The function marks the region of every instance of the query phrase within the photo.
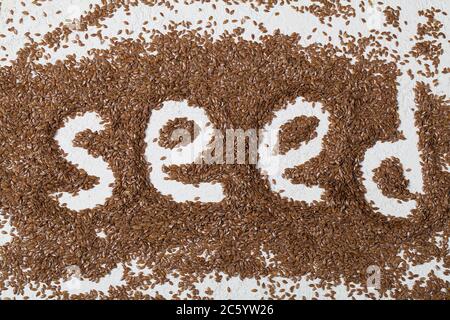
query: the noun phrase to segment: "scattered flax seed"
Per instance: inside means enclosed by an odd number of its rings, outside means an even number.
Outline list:
[[[158,144],[163,147],[170,149],[180,146],[187,145],[197,137],[199,132],[199,129],[195,122],[186,118],[176,118],[176,119],[168,121],[166,125],[160,130],[160,134]],[[183,140],[186,139],[186,141]]]
[[[380,166],[376,170],[375,168],[374,178],[373,178],[384,195],[388,197],[399,199],[406,201],[414,197],[408,190],[409,181],[404,178],[403,171],[403,167],[399,159],[395,157],[383,160]]]
[[[339,30],[340,44],[301,46],[299,34],[284,35],[278,31],[271,34],[263,23],[252,21],[263,35],[250,41],[243,39],[244,28],[237,28],[216,38],[186,21],[168,24],[164,32],[151,31],[151,21],[137,39],[126,38],[134,32],[125,28],[109,39],[102,32],[101,24],[122,8],[128,16],[132,6],[143,5],[173,7],[172,1],[117,1],[92,6],[79,20],[79,32],[99,28],[88,35],[106,42],[106,49],[91,50],[87,56],[79,60],[73,55],[55,63],[39,63],[45,46],[55,51],[72,46],[85,46],[80,35],[71,43],[67,38],[74,30],[63,24],[21,49],[10,67],[0,67],[0,208],[14,229],[14,240],[0,247],[0,297],[8,288],[26,299],[25,288],[30,287],[35,296],[44,299],[165,299],[156,289],[161,284],[175,285],[171,278],[177,279],[178,287],[170,291],[171,298],[206,298],[194,284],[208,277],[218,282],[232,278],[257,278],[257,286],[250,291],[274,299],[306,298],[300,290],[299,281],[303,278],[321,281],[309,285],[313,299],[320,298],[319,291],[324,290],[327,298],[336,299],[335,285],[345,286],[349,298],[450,299],[450,283],[431,273],[425,277],[407,271],[406,259],[418,265],[436,259],[443,261],[442,272],[450,275],[449,251],[429,241],[439,235],[448,242],[450,234],[450,175],[446,169],[450,164],[449,97],[437,95],[429,86],[419,82],[414,89],[416,107],[415,118],[423,167],[424,194],[411,194],[399,158],[386,158],[375,172],[374,180],[385,195],[400,200],[415,199],[417,206],[408,218],[386,217],[366,201],[360,164],[366,151],[379,141],[396,141],[400,138],[397,96],[399,67],[412,59],[420,59],[424,69],[421,74],[407,71],[411,78],[421,75],[436,79],[443,51],[438,42],[445,38],[442,20],[446,14],[439,9],[422,10],[412,52],[401,58],[396,50],[380,45],[383,39],[399,46],[396,34],[374,31],[369,37],[355,36]],[[253,163],[230,165],[197,163],[167,167],[168,178],[197,186],[203,182],[222,183],[226,199],[216,203],[186,202],[178,203],[160,193],[148,178],[153,166],[145,160],[145,132],[152,113],[168,100],[184,100],[205,110],[214,128],[259,129],[274,119],[274,114],[299,97],[309,102],[319,102],[330,115],[330,128],[323,140],[321,153],[304,164],[288,169],[282,174],[293,182],[325,189],[321,200],[311,204],[290,200],[271,190],[269,182]],[[63,191],[75,194],[99,184],[99,180],[66,160],[54,137],[67,118],[94,111],[100,115],[106,128],[100,132],[87,131],[77,135],[73,143],[107,162],[114,174],[113,195],[102,205],[78,213],[62,206],[50,195]],[[325,26],[332,26],[336,17],[349,22],[357,16],[349,1],[319,0],[301,6],[294,1],[224,1],[225,5],[248,3],[255,12],[268,12],[280,5],[290,6],[300,16],[305,13],[314,14]],[[68,267],[79,266],[81,278],[97,281],[111,272],[119,264],[123,264],[123,285],[76,294],[63,290],[61,279],[68,279]],[[283,153],[315,138],[318,119],[314,117],[299,117],[283,125],[280,135],[280,148]],[[174,148],[186,142],[173,134],[177,129],[185,129],[191,137],[196,137],[196,123],[185,118],[178,118],[168,122],[161,130],[158,142],[163,147]],[[367,286],[367,267],[380,266],[382,275],[377,297]],[[400,33],[400,8],[387,7],[384,12],[387,23]],[[208,18],[209,26],[237,23],[234,9],[226,8],[227,20]],[[139,270],[152,269],[151,275],[133,271],[130,261],[137,261]],[[216,293],[209,287],[205,291],[207,299]],[[18,33],[14,27],[8,27],[3,33]],[[291,279],[295,285],[276,278],[281,276]],[[185,0],[187,5],[208,0]],[[406,278],[414,282],[410,288],[403,283]],[[362,0],[358,7],[364,12],[367,5]],[[31,5],[40,6],[43,1],[34,0]],[[7,25],[20,21],[6,18]],[[162,13],[152,21],[164,18]],[[212,2],[213,10],[220,5]]]
[[[319,123],[319,119],[315,117],[311,117],[301,116],[302,117],[297,117],[283,125],[282,126],[279,135],[279,148],[280,154],[286,154],[286,152],[292,149],[298,149],[302,143],[306,143],[311,140],[317,136],[317,134],[315,130]]]

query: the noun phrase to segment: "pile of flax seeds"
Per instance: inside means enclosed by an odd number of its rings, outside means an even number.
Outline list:
[[[450,67],[440,65],[446,53],[441,43],[448,43],[443,27],[448,13],[433,7],[420,11],[421,21],[409,21],[400,8],[373,1],[314,1],[302,6],[295,1],[185,1],[185,5],[203,5],[215,9],[225,6],[226,18],[212,16],[199,23],[166,21],[165,31],[152,30],[153,22],[166,19],[163,14],[145,22],[138,37],[132,29],[131,11],[137,6],[163,7],[177,15],[178,1],[103,1],[101,5],[93,5],[72,23],[61,23],[45,34],[25,34],[29,40],[13,59],[1,53],[8,48],[0,48],[0,60],[6,64],[0,68],[0,206],[3,218],[0,226],[11,224],[11,240],[0,247],[0,297],[63,299],[95,299],[214,298],[213,288],[199,289],[198,283],[208,279],[219,283],[233,278],[256,279],[248,293],[258,293],[265,299],[337,298],[336,287],[344,288],[345,298],[448,299],[450,267],[449,240],[450,149],[449,99],[433,91],[433,87],[418,80],[415,86],[415,122],[418,131],[424,182],[424,194],[410,193],[401,162],[395,157],[384,160],[373,177],[384,196],[404,201],[414,199],[418,204],[406,219],[385,215],[365,199],[361,165],[365,152],[379,141],[397,141],[403,138],[399,125],[397,81],[401,66],[416,58],[424,70],[407,70],[411,78],[427,77],[435,86]],[[303,164],[287,170],[284,175],[294,183],[319,186],[325,190],[321,200],[310,204],[292,200],[272,191],[266,178],[254,164],[189,164],[164,168],[171,179],[190,184],[213,182],[222,184],[226,198],[217,203],[177,202],[161,193],[148,180],[151,165],[145,160],[145,133],[151,113],[169,99],[204,108],[214,128],[260,129],[272,121],[275,113],[300,97],[309,102],[319,102],[330,115],[330,127],[323,141],[320,155]],[[77,212],[60,205],[51,195],[62,191],[74,193],[94,187],[99,181],[68,161],[54,137],[66,119],[94,111],[102,117],[105,129],[100,132],[85,131],[77,135],[73,144],[106,161],[115,176],[112,195],[103,205]],[[278,8],[288,6],[301,16],[314,14],[322,24],[332,26],[336,18],[349,22],[358,18],[356,10],[364,12],[379,6],[383,26],[391,26],[394,32],[371,30],[370,37],[339,32],[340,45],[300,44],[301,39],[313,39],[318,34],[284,34],[277,30],[273,32],[250,16],[234,19],[236,4],[248,6],[257,14],[265,12],[279,16]],[[318,118],[305,116],[282,126],[280,150],[285,153],[314,138]],[[83,293],[72,293],[63,285],[76,265],[80,278],[98,282],[121,264],[123,269],[122,285],[111,285],[107,291],[93,289]],[[37,0],[6,13],[6,28],[0,30],[0,38],[18,34],[17,26],[29,20],[47,21],[48,13],[33,17],[28,6],[45,6],[46,1]],[[92,37],[100,39],[107,48],[91,50],[86,57],[68,56],[53,63],[49,52],[83,45]],[[418,24],[412,52],[399,55],[397,34],[409,24]],[[192,131],[195,124],[181,118],[161,130],[161,145],[171,149],[178,145],[168,138],[174,128],[184,127]],[[106,21],[122,10],[131,18],[115,36],[106,35]],[[422,276],[408,268],[435,260],[441,267]],[[382,278],[377,288],[367,286],[368,267],[377,266]],[[232,32],[214,35],[216,25],[236,24]],[[261,34],[244,37],[246,22],[254,25]],[[162,295],[158,287],[176,282],[176,288]],[[130,261],[137,261],[138,269],[150,268],[152,273],[136,272]],[[305,291],[299,283],[318,278]],[[225,296],[233,298],[233,288],[227,287]],[[74,32],[85,32],[84,36],[70,37]]]

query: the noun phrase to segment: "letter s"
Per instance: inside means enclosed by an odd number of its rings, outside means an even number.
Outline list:
[[[66,153],[65,159],[86,171],[88,175],[100,177],[100,183],[89,190],[80,190],[77,195],[73,195],[67,192],[57,193],[59,204],[66,204],[67,208],[77,211],[94,208],[95,206],[104,204],[107,198],[111,196],[113,190],[110,186],[114,181],[114,176],[108,165],[101,157],[95,158],[88,153],[85,149],[73,146],[73,141],[77,134],[89,129],[95,132],[104,129],[101,123],[101,119],[95,112],[88,112],[83,115],[67,120],[64,127],[57,131],[55,138],[62,150]]]

